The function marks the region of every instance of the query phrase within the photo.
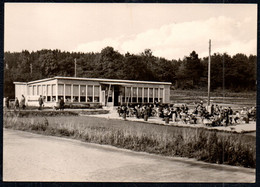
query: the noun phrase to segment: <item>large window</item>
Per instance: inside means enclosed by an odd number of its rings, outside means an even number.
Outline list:
[[[100,100],[100,86],[94,86],[94,102],[99,102]]]
[[[133,87],[133,93],[132,98],[132,102],[137,102],[137,87]]]
[[[71,85],[70,84],[66,84],[65,87],[65,101],[67,102],[71,102]]]
[[[73,85],[73,102],[79,102],[79,85]]]
[[[51,86],[52,92],[51,90],[52,94],[52,101],[56,101],[56,84],[54,84]],[[62,96],[63,98],[63,94],[59,96],[58,97],[60,100]],[[59,84],[58,89],[60,89],[61,89]],[[62,88],[64,88],[63,86]],[[58,91],[59,94],[59,90]],[[63,91],[61,92],[63,93]]]
[[[93,86],[92,85],[88,85],[87,88],[87,102],[93,102]]]
[[[154,91],[154,102],[158,102],[159,101],[158,96],[158,88],[155,88]]]
[[[138,89],[138,103],[142,103],[142,96],[143,94],[142,93],[143,89],[144,88],[140,87]]]
[[[37,95],[42,95],[41,85],[37,85]]]
[[[120,87],[119,89],[120,95],[122,99],[120,102],[125,102],[125,87],[121,86]]]
[[[126,102],[131,102],[131,87],[126,87]]]
[[[80,88],[80,102],[86,102],[86,86],[85,85],[81,85]]]
[[[152,103],[153,101],[153,88],[149,88],[149,103]]]
[[[34,85],[33,88],[33,95],[37,95],[36,85]]]
[[[159,99],[162,103],[163,101],[163,88],[160,88],[160,99]]]
[[[147,103],[148,101],[148,88],[144,88],[144,103]]]
[[[51,85],[47,85],[47,101],[51,101]]]
[[[43,98],[47,99],[46,98],[46,94],[47,94],[46,88],[47,90],[46,85],[42,85],[42,92]],[[46,100],[45,99],[45,101],[46,101]]]
[[[29,95],[33,95],[33,87],[31,86],[29,86]]]

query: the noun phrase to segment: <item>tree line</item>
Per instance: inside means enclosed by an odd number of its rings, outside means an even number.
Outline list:
[[[63,76],[74,77],[74,61],[76,58],[77,66],[77,77],[105,78],[131,80],[160,81],[172,82],[175,88],[188,89],[194,89],[207,87],[208,63],[208,57],[204,58],[199,58],[198,54],[194,51],[182,59],[174,60],[170,60],[160,57],[154,56],[151,50],[147,49],[139,54],[129,54],[131,53],[122,54],[110,47],[106,47],[97,53],[84,53],[68,52],[57,50],[49,50],[45,49],[34,52],[30,52],[26,50],[19,52],[4,52],[4,95],[14,99],[15,92],[13,82],[18,81],[25,82],[57,76]],[[211,89],[225,88],[233,91],[256,90],[256,69],[257,59],[255,55],[248,56],[241,53],[231,56],[227,54],[216,53],[211,56]]]

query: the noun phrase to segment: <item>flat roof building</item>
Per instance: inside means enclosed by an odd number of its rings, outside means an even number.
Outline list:
[[[137,103],[153,103],[157,102],[170,103],[170,82],[137,81],[131,80],[107,79],[93,78],[89,78],[67,77],[55,76],[57,77],[43,79],[29,82],[14,82],[15,86],[15,96],[20,100],[22,95],[25,96],[27,105],[31,105],[38,106],[38,99],[41,94],[44,98],[44,106],[55,106],[57,101],[63,97],[65,102],[80,103],[98,103],[104,106],[117,106],[122,104]]]

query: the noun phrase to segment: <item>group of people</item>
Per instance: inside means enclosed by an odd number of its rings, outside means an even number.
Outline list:
[[[139,119],[140,118],[147,118],[155,115],[156,111],[155,110],[155,106],[151,104],[152,105],[144,105],[128,106],[122,105],[117,108],[117,113],[118,111],[119,116],[125,116],[130,117],[134,116]]]
[[[120,116],[142,118],[156,116],[164,120],[167,119],[174,122],[181,121],[185,123],[195,124],[199,123],[203,123],[210,126],[227,126],[233,124],[240,123],[241,121],[245,121],[245,123],[249,123],[249,120],[256,120],[256,106],[249,109],[245,107],[240,111],[235,111],[230,107],[224,107],[212,104],[209,109],[205,107],[202,102],[198,103],[193,110],[190,110],[186,104],[179,105],[169,104],[171,105],[152,104],[131,106],[122,105],[118,107],[117,111]]]
[[[24,111],[26,107],[25,102],[26,100],[23,94],[21,97],[20,103],[17,97],[15,98],[14,105],[14,110],[20,110],[21,107]],[[9,97],[6,97],[5,100],[5,107],[8,109],[10,109],[10,101]]]

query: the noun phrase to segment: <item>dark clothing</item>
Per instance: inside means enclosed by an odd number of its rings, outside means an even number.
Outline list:
[[[9,108],[9,98],[7,97],[5,101],[5,104],[6,108],[10,109]]]
[[[42,108],[43,102],[43,98],[41,97],[40,96],[38,100],[39,102],[39,110],[43,109]]]
[[[20,104],[23,110],[24,110],[26,106],[25,105],[25,97],[22,97],[21,102],[20,100]]]
[[[17,100],[19,99],[15,100],[15,108],[19,108],[19,100]]]
[[[65,104],[63,99],[61,99],[60,102],[60,110],[64,110],[64,106]]]

